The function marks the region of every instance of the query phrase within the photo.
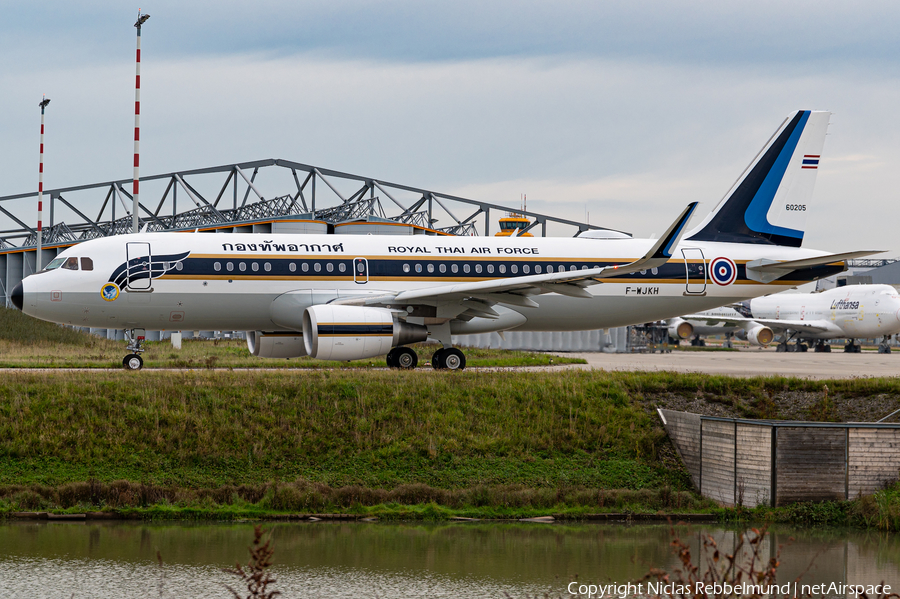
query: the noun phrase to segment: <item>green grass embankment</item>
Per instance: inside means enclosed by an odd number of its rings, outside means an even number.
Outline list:
[[[631,402],[619,379],[599,373],[331,371],[293,372],[20,372],[9,373],[0,389],[0,485],[6,485],[0,505],[10,510],[98,503],[117,506],[204,501],[248,502],[277,510],[318,511],[364,505],[431,502],[456,509],[479,507],[487,509],[572,507],[619,508],[629,504],[686,509],[704,505],[686,492],[690,484],[684,472],[658,460],[667,440],[655,416]]]

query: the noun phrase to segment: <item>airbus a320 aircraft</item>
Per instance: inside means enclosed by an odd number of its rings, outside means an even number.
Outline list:
[[[739,326],[746,330],[748,339],[755,345],[765,345],[774,339],[775,333],[784,334],[776,351],[807,351],[806,341],[818,341],[815,347],[816,352],[831,352],[831,347],[823,342],[829,339],[849,339],[845,352],[858,353],[861,349],[854,339],[882,338],[878,353],[891,353],[889,338],[900,332],[900,294],[891,285],[869,284],[846,286],[810,294],[790,294],[784,293],[752,299],[749,303],[750,317],[741,315],[708,317],[705,313],[685,316],[685,321],[702,322],[709,325],[729,328]],[[792,346],[790,340],[797,340]]]
[[[790,114],[724,198],[700,224],[679,241],[696,203],[690,204],[658,240],[615,235],[599,238],[483,238],[440,236],[370,236],[166,233],[134,234],[87,241],[64,251],[41,272],[26,278],[11,293],[12,302],[30,316],[76,326],[125,329],[131,353],[122,361],[126,368],[140,369],[144,330],[248,330],[248,348],[256,356],[279,358],[306,356],[346,361],[386,355],[389,366],[415,368],[417,354],[405,345],[430,339],[442,344],[431,359],[434,368],[464,369],[466,356],[452,345],[451,335],[510,330],[552,331],[597,329],[663,319],[769,293],[844,271],[844,260],[874,252],[828,253],[800,248],[830,113],[800,111]]]

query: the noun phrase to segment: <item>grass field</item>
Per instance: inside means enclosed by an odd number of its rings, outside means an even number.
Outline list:
[[[122,359],[127,353],[124,341],[112,341],[71,329],[31,318],[14,309],[0,308],[0,368],[121,368]],[[169,341],[145,343],[147,351],[143,354],[144,368],[168,368],[185,369],[208,368],[281,368],[285,369],[387,368],[384,357],[348,362],[327,362],[306,357],[287,359],[268,359],[255,357],[250,354],[245,341],[232,339],[208,340],[184,340],[181,350],[174,349]],[[466,349],[467,365],[471,367],[511,367],[574,363],[584,363],[583,359],[563,357],[534,352],[472,349]],[[421,367],[428,364],[437,345],[422,344],[415,346]]]

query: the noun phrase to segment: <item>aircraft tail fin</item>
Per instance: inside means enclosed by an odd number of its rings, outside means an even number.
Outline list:
[[[831,112],[802,110],[789,115],[726,195],[700,225],[685,236],[689,240],[770,244],[794,247],[801,247],[817,172]]]

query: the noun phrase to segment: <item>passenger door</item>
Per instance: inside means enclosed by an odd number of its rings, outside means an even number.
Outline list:
[[[146,290],[150,289],[151,283],[151,257],[150,244],[145,242],[129,242],[126,244],[127,252],[127,269],[128,273],[127,282],[128,289],[135,290]]]
[[[366,258],[358,257],[354,259],[353,264],[354,281],[359,284],[364,284],[368,282],[368,267]]]
[[[701,249],[697,248],[688,248],[682,250],[686,272],[686,288],[685,295],[705,295],[706,291],[706,271],[704,257]]]

